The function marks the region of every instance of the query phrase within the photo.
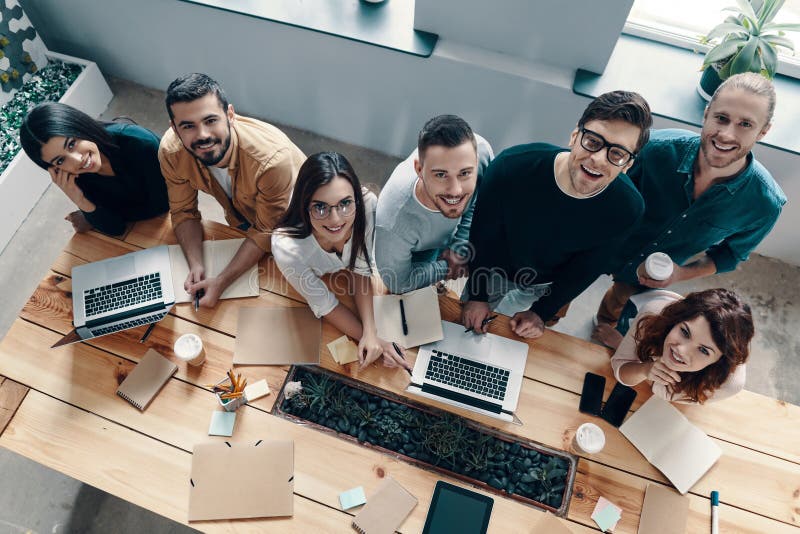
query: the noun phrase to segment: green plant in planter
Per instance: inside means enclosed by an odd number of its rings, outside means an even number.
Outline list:
[[[756,11],[749,0],[736,0],[737,7],[729,7],[722,10],[736,13],[727,17],[724,22],[716,26],[700,41],[705,44],[719,39],[717,44],[707,52],[702,69],[712,67],[718,71],[719,78],[723,80],[732,75],[747,72],[759,73],[771,80],[775,76],[778,60],[777,47],[784,47],[794,52],[794,43],[784,35],[784,31],[800,31],[800,24],[779,24],[772,22],[786,0],[762,0],[760,7]]]
[[[309,373],[305,376],[303,384],[303,390],[308,402],[309,407],[316,410],[320,413],[324,412],[331,400],[331,396],[335,383],[326,375],[317,375]]]

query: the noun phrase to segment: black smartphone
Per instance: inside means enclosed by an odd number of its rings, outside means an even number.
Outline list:
[[[590,372],[586,372],[579,407],[580,412],[596,416],[601,415],[601,408],[606,379],[602,376]]]
[[[635,390],[618,382],[613,389],[601,413],[601,417],[615,427],[619,427],[622,423],[634,400],[637,394]]]

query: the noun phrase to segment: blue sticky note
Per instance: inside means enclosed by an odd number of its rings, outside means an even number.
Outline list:
[[[367,501],[363,487],[360,486],[344,492],[339,495],[340,504],[343,510],[346,510],[363,504]]]
[[[236,412],[213,411],[211,421],[208,433],[209,435],[224,436],[232,436],[236,416]]]
[[[592,517],[602,531],[605,532],[611,528],[612,530],[621,517],[619,510],[612,506],[607,506],[602,509],[592,514]]]

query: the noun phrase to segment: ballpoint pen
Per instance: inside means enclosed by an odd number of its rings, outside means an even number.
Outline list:
[[[392,344],[395,350],[400,357],[405,361],[405,359],[398,345],[394,342],[392,342]],[[413,375],[412,371],[405,367],[404,368],[408,373],[410,376],[414,376]]]
[[[205,290],[201,289],[195,292],[194,305],[194,309],[196,313],[199,309],[199,304],[200,300],[204,295],[204,291]]]
[[[483,329],[484,328],[498,317],[498,315],[493,315],[482,320],[481,325],[481,329]],[[474,331],[474,327],[470,327],[464,330],[465,333]]]
[[[409,335],[408,334],[408,325],[407,325],[405,312],[404,305],[402,298],[400,298],[399,301],[401,317],[401,322],[403,334],[405,336]]]
[[[141,339],[140,338],[139,343],[144,343],[151,333],[157,323],[154,322],[149,325]]]

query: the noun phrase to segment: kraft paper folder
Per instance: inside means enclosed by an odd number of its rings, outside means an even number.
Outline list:
[[[678,494],[670,488],[656,484],[648,484],[646,491],[637,534],[685,534],[689,508],[689,501],[687,497]]]
[[[168,360],[153,349],[149,349],[138,364],[123,381],[115,393],[129,402],[138,409],[143,411],[169,379],[178,369],[177,365]]]
[[[366,504],[354,518],[352,524],[353,528],[361,534],[392,534],[399,528],[418,502],[416,498],[392,478],[387,476],[373,495],[369,496]]]
[[[443,334],[438,297],[434,288],[430,286],[400,295],[377,295],[373,297],[374,312],[378,337],[388,341],[394,341],[406,348],[415,347],[443,339]],[[400,306],[401,298],[404,306],[408,335],[403,334]]]
[[[717,444],[703,432],[688,421],[685,416],[664,399],[653,396],[646,402],[620,427],[620,431],[645,457],[648,461],[665,475],[681,494],[685,494],[714,464],[720,457],[721,451]]]
[[[282,308],[254,307],[241,307],[238,311],[237,333],[233,361],[234,365],[272,365],[319,364],[320,359],[321,329],[321,321],[315,317],[312,311],[306,307]]]
[[[215,240],[203,241],[203,254],[206,278],[217,277],[229,263],[236,253],[245,239],[240,237],[239,239]],[[169,245],[169,251],[173,285],[176,303],[190,302],[190,296],[184,289],[184,284],[189,272],[188,264],[179,245]],[[253,266],[237,278],[221,295],[221,299],[258,296],[259,292],[257,264]]]
[[[188,521],[289,516],[293,515],[293,488],[294,484],[293,457],[293,441],[260,441],[256,443],[214,442],[194,445],[192,460],[188,517]]]

